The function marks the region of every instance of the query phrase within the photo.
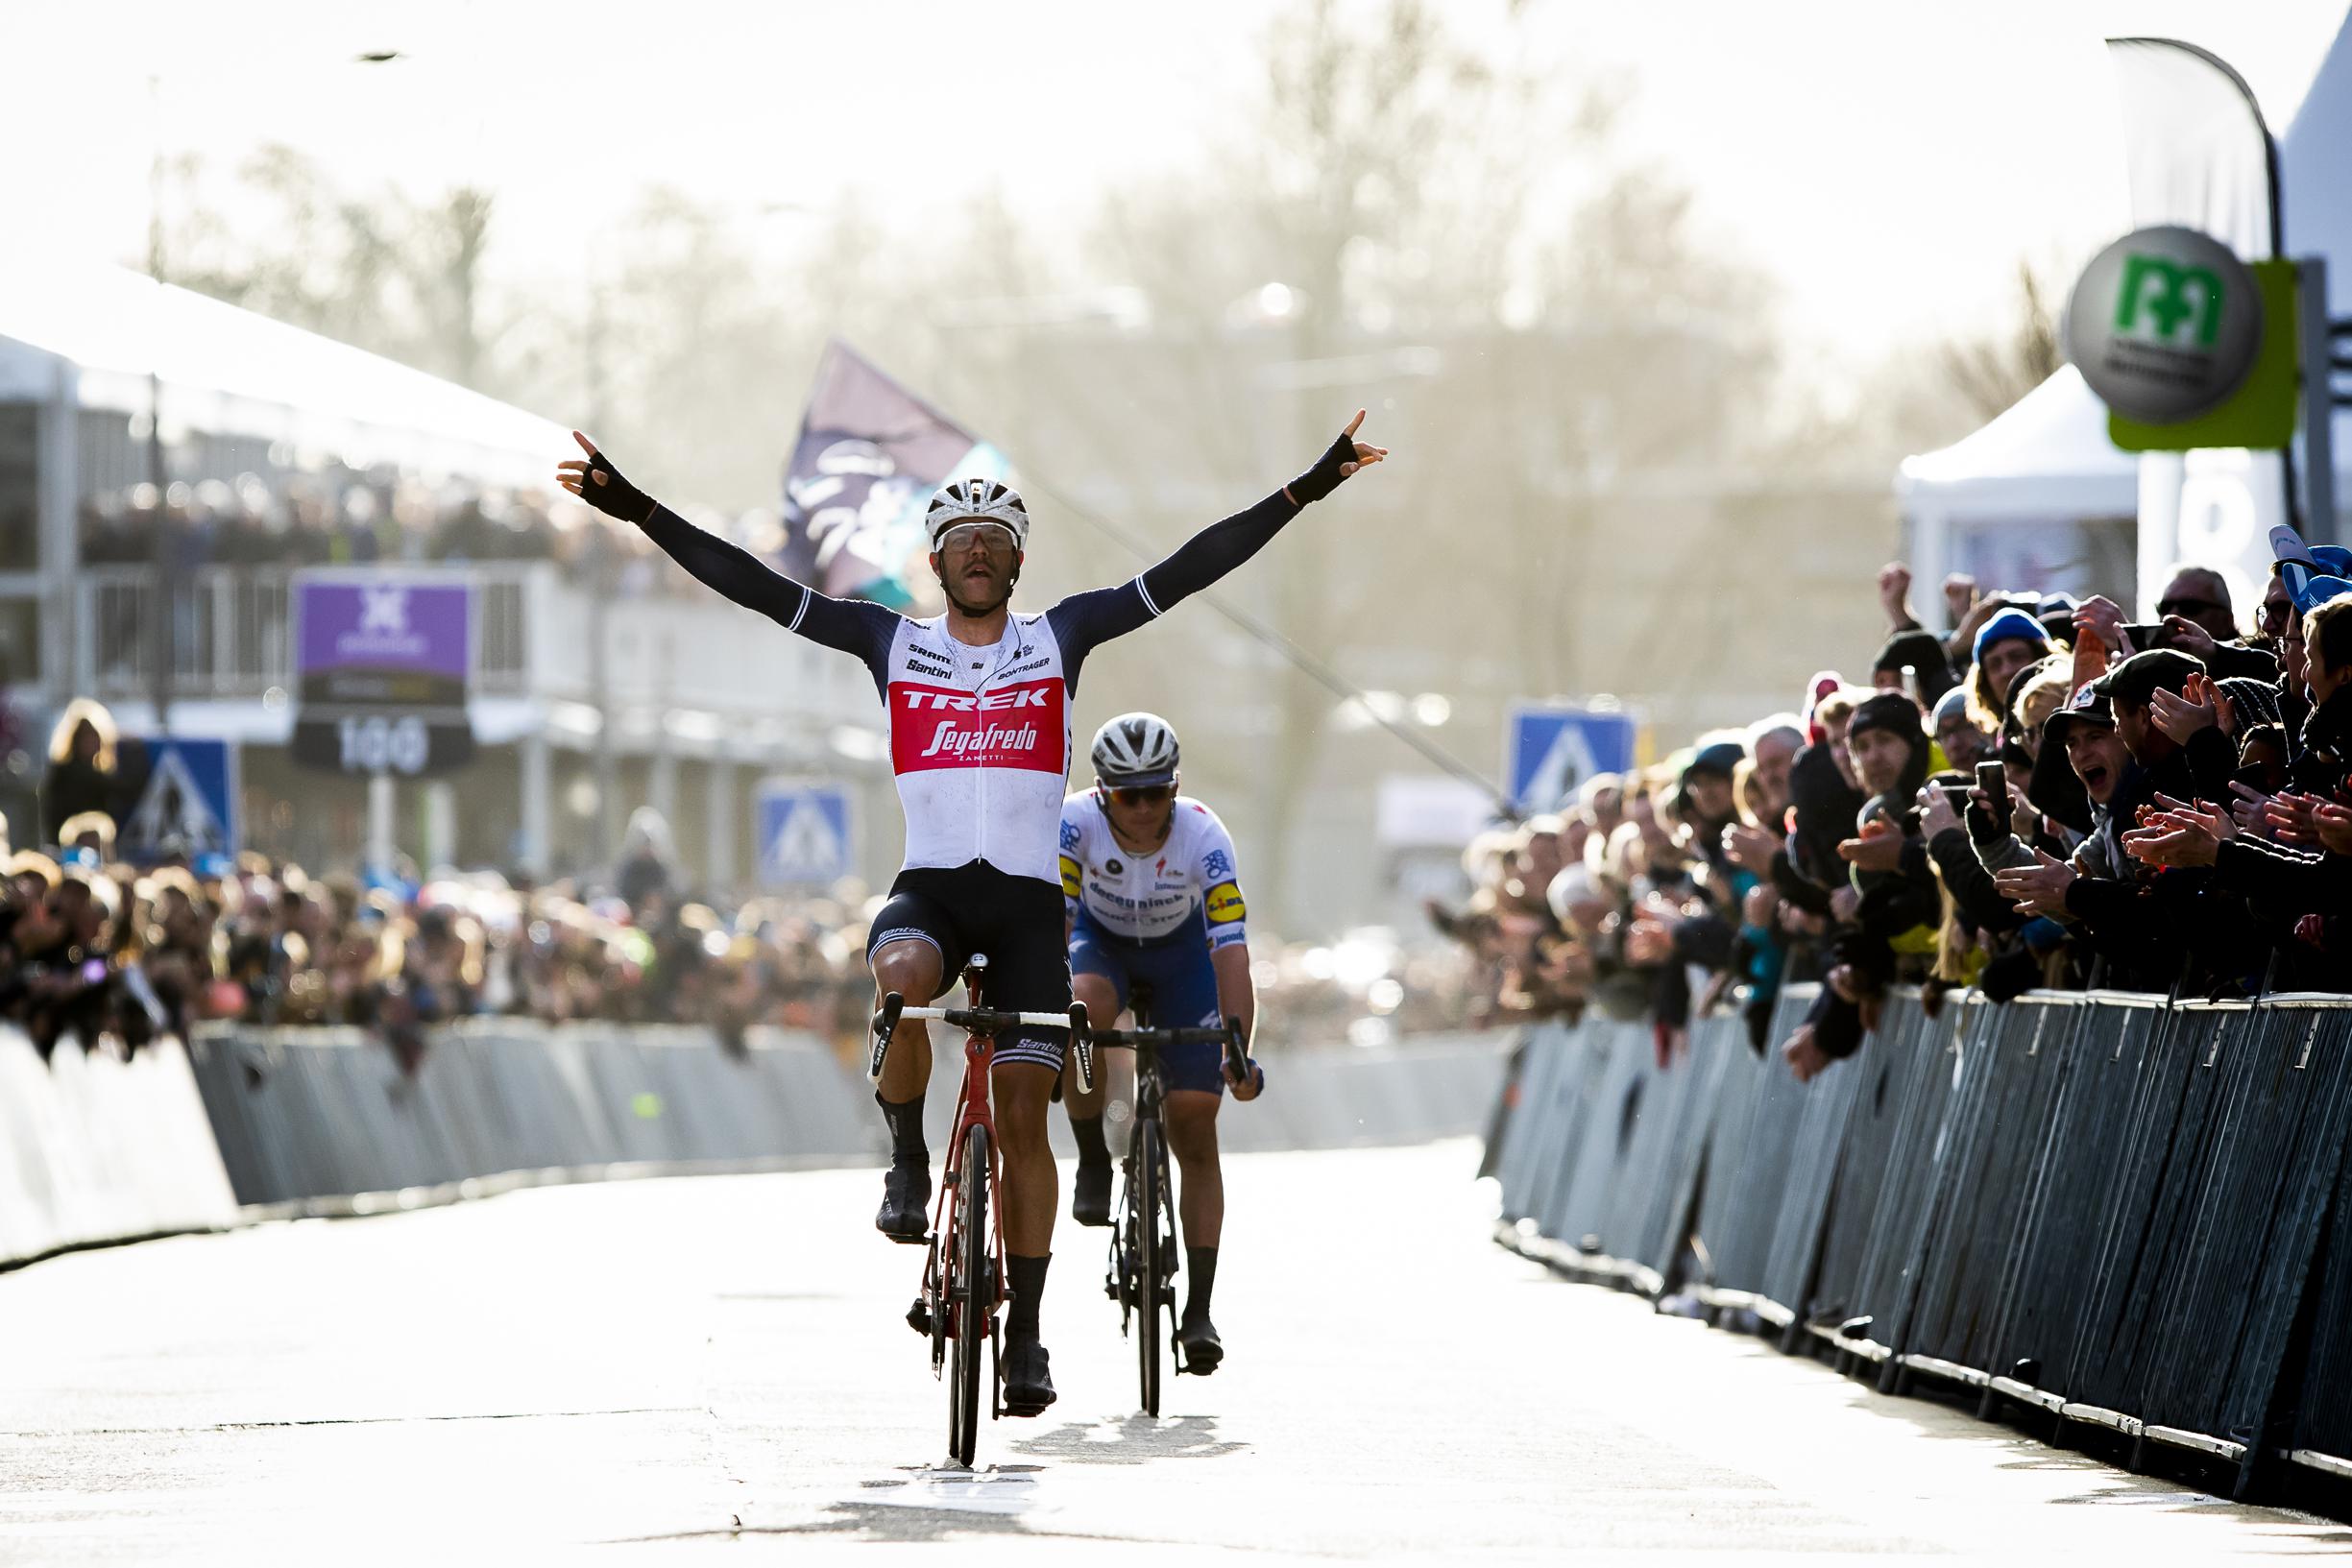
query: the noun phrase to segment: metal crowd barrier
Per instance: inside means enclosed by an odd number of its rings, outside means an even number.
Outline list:
[[[418,1073],[404,1075],[385,1047],[355,1028],[200,1027],[189,1044],[197,1083],[239,1203],[329,1214],[473,1194],[505,1186],[624,1173],[767,1169],[875,1159],[880,1149],[878,1124],[857,1085],[817,1041],[755,1029],[748,1050],[731,1057],[707,1030],[648,1025],[546,1025],[494,1018],[437,1027]]]
[[[1501,1190],[1500,1240],[1572,1275],[1694,1300],[1720,1321],[1767,1324],[1788,1350],[1820,1349],[1888,1392],[1908,1392],[1922,1377],[1978,1390],[1980,1408],[2037,1411],[2053,1441],[2081,1425],[2130,1438],[2135,1465],[2166,1446],[2234,1465],[2236,1496],[2291,1488],[2316,1475],[2352,1478],[2352,997],[2297,996],[2217,1004],[2117,993],[2033,993],[2002,1006],[1955,993],[1930,1018],[1916,992],[1897,993],[1859,1052],[1806,1086],[1751,1049],[1740,1019],[1715,1016],[1693,1025],[1686,1055],[1662,1068],[1647,1026],[1595,1021],[1526,1030],[1494,1110],[1485,1169]],[[1815,999],[1814,987],[1792,987],[1781,998],[1769,1040],[1783,1041]]]

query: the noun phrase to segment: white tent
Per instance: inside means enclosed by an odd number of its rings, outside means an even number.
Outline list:
[[[527,412],[394,361],[123,269],[0,261],[0,400],[48,402],[141,416],[148,410],[150,374],[160,380],[165,426],[283,443],[296,451],[342,458],[357,467],[386,461],[416,470],[460,474],[487,482],[546,488],[554,463],[571,446],[566,429]]]
[[[1903,460],[1897,480],[1910,559],[1920,581],[1933,584],[1953,568],[2050,574],[2052,559],[2073,565],[2074,581],[2016,580],[2014,586],[2122,589],[2135,576],[2144,602],[2162,587],[2153,580],[2175,556],[2222,561],[2259,553],[2278,507],[2274,458],[2221,452],[2139,457],[2117,450],[2107,437],[2106,410],[2070,365],[1981,428],[1947,448]],[[2331,302],[2339,315],[2352,302],[2352,21],[2336,38],[2280,148],[2286,254],[2327,256]],[[2340,516],[2352,499],[2352,412],[2339,411],[2332,426]],[[2133,539],[2145,484],[2151,502],[2146,511],[2159,537]]]

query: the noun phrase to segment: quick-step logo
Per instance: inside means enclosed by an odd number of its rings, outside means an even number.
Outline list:
[[[893,682],[889,689],[893,763],[896,773],[963,767],[1011,768],[1058,774],[1064,770],[1063,682],[1055,679],[1011,685],[981,693],[906,682]]]

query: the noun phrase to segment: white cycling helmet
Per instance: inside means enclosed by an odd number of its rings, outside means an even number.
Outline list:
[[[927,508],[926,524],[932,547],[936,552],[945,532],[958,523],[968,521],[995,522],[1006,528],[1012,535],[1016,550],[1025,550],[1029,524],[1025,504],[1017,491],[998,481],[982,478],[967,478],[952,482],[935,492]]]
[[[1149,786],[1173,782],[1179,760],[1178,741],[1173,728],[1155,714],[1138,712],[1120,715],[1107,721],[1096,734],[1089,753],[1095,771],[1103,784],[1115,787]]]

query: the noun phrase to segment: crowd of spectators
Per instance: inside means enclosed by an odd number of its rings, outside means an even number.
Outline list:
[[[320,875],[262,855],[165,854],[136,866],[116,853],[119,826],[141,792],[134,741],[119,739],[104,706],[80,698],[55,723],[35,810],[20,818],[22,849],[11,852],[8,820],[0,816],[0,1019],[24,1028],[45,1056],[63,1039],[138,1046],[200,1021],[359,1025],[376,1033],[412,1069],[424,1051],[428,1025],[478,1015],[709,1025],[737,1048],[756,1024],[816,1032],[852,1056],[869,1017],[872,990],[863,956],[866,929],[882,901],[852,881],[822,897],[758,898],[734,905],[693,893],[659,813],[637,810],[608,876],[539,883],[495,871]],[[1462,967],[1402,947],[1388,931],[1364,930],[1333,944],[1261,944],[1255,974],[1289,1040],[1372,1042],[1457,1024],[1468,1001]]]
[[[134,867],[114,853],[126,795],[112,725],[103,707],[82,699],[56,725],[40,796],[38,847],[12,850],[0,821],[0,1019],[22,1027],[45,1056],[68,1037],[88,1048],[109,1037],[132,1049],[202,1020],[364,1026],[387,1041],[410,1069],[423,1057],[426,1025],[477,1015],[709,1025],[736,1048],[754,1024],[804,1029],[845,1043],[860,1035],[871,1002],[861,942],[870,901],[851,898],[754,899],[727,911],[687,895],[666,827],[650,810],[635,815],[607,886],[562,880],[540,885],[494,872],[319,876],[260,855],[165,855]]]
[[[206,567],[285,567],[412,564],[553,562],[569,575],[618,595],[688,594],[695,585],[639,530],[620,526],[566,497],[533,490],[505,490],[454,480],[438,484],[388,469],[289,473],[272,481],[253,473],[158,489],[148,483],[90,495],[80,509],[80,560],[93,566],[153,566],[159,556],[175,576]],[[781,551],[785,534],[777,514],[755,511],[734,517],[695,512],[693,521],[764,556]]]
[[[1558,810],[1473,841],[1464,859],[1475,890],[1464,906],[1432,912],[1481,967],[1493,1013],[1527,1017],[1597,1015],[1650,1025],[1661,1063],[1672,1060],[1693,1017],[1716,1006],[1738,1008],[1758,1051],[1777,1049],[1801,1079],[1857,1049],[1892,984],[1918,983],[1930,1008],[1963,986],[2003,1002],[2031,988],[2110,989],[2222,1000],[2283,991],[2352,992],[2352,552],[2304,543],[2282,527],[2264,596],[2244,626],[2220,574],[2189,567],[2172,573],[2151,623],[2130,623],[2113,599],[1985,591],[1959,576],[1942,585],[1949,634],[1925,629],[1913,611],[1907,568],[1888,566],[1878,586],[1890,629],[1862,681],[1822,671],[1787,712],[1700,740],[1654,769],[1588,780]],[[1802,1024],[1770,1036],[1781,986],[1821,981]]]

